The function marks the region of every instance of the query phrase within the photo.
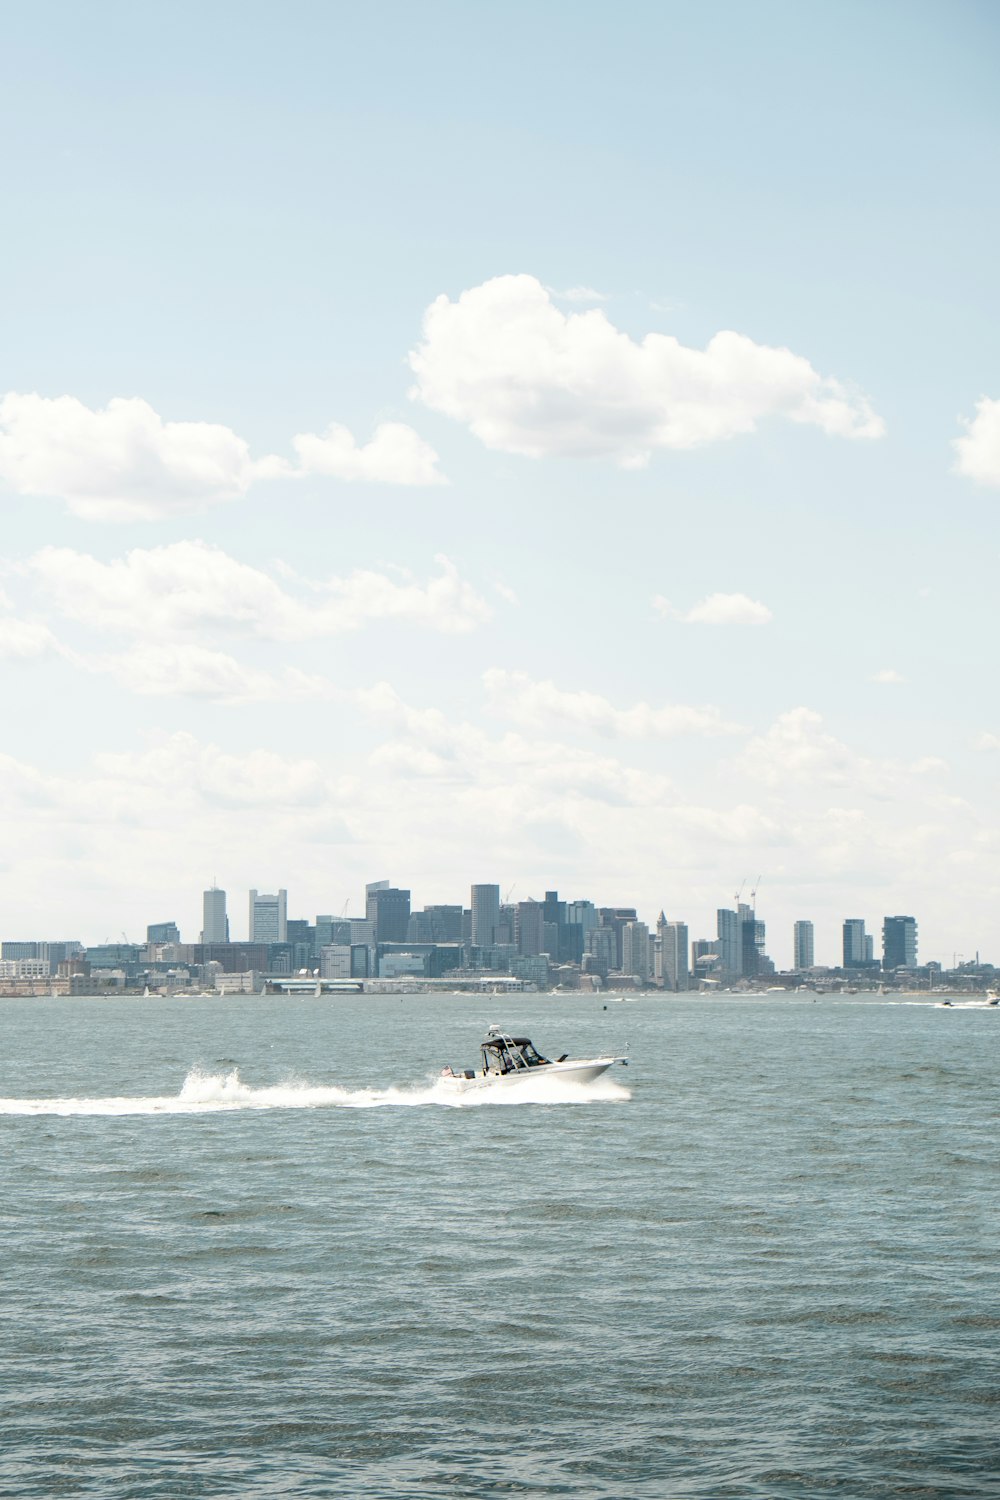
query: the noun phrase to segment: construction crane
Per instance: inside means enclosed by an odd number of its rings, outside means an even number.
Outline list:
[[[503,897],[503,905],[509,904],[510,898],[516,888],[516,881],[506,892]]]
[[[755,916],[756,908],[756,897],[762,878],[760,874],[759,874],[755,883],[754,888],[750,891],[751,908]]]
[[[744,878],[738,890],[735,894],[734,899],[735,909],[738,911],[743,890],[746,886],[746,879]]]

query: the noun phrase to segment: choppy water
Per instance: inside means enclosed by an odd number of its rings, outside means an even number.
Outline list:
[[[0,1001],[0,1494],[23,1497],[394,1496],[744,1497],[748,1500],[1000,1496],[1000,1426],[997,1169],[999,1013],[869,1001],[643,999],[629,1005],[524,995],[486,1002],[465,998]],[[457,1105],[437,1077],[442,1064],[471,1065],[485,1023],[527,1030],[545,1051],[581,1055],[629,1046],[632,1066],[606,1083]]]

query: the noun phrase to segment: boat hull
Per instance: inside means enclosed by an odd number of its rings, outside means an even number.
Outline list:
[[[574,1084],[584,1084],[592,1082],[602,1075],[616,1062],[624,1062],[624,1058],[608,1057],[607,1058],[568,1060],[564,1062],[552,1062],[529,1068],[519,1069],[505,1074],[476,1072],[472,1078],[459,1075],[448,1075],[445,1081],[460,1091],[477,1089],[515,1086],[532,1081],[553,1080]]]

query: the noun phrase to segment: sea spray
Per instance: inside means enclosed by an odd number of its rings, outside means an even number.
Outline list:
[[[528,1078],[519,1082],[485,1086],[463,1092],[456,1090],[447,1079],[437,1079],[429,1084],[353,1089],[297,1081],[257,1088],[243,1081],[236,1068],[214,1074],[197,1067],[190,1069],[177,1095],[0,1099],[0,1115],[41,1116],[121,1116],[167,1114],[177,1115],[256,1110],[438,1106],[452,1108],[549,1104],[620,1102],[631,1098],[629,1090],[604,1077],[586,1085],[559,1078]]]

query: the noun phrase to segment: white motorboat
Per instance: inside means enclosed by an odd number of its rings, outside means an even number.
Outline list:
[[[553,1060],[542,1056],[528,1038],[510,1035],[497,1026],[491,1026],[481,1046],[482,1065],[480,1069],[457,1071],[446,1065],[441,1075],[461,1089],[521,1083],[531,1079],[554,1079],[574,1083],[590,1083],[616,1063],[627,1066],[627,1058],[612,1056],[582,1059],[572,1059],[565,1055]]]

